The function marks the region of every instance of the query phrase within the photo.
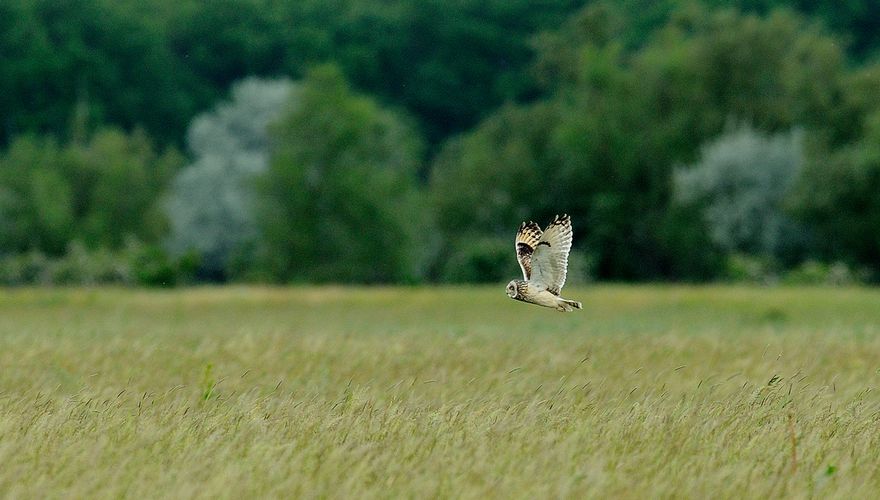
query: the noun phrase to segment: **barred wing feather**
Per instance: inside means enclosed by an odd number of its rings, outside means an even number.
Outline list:
[[[540,240],[542,235],[541,228],[534,222],[531,221],[527,222],[523,222],[518,231],[515,240],[515,248],[517,255],[517,259],[520,265],[525,280],[529,280],[532,273],[532,267],[531,260],[536,246]]]
[[[568,215],[563,214],[561,217],[557,215],[547,228],[543,232],[531,256],[531,277],[530,281],[540,288],[545,289],[555,295],[559,294],[566,280],[568,259],[572,243],[572,229],[571,220]]]

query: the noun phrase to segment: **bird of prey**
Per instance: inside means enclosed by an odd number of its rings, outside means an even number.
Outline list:
[[[560,297],[560,293],[566,279],[568,258],[572,243],[572,228],[570,216],[563,214],[561,218],[558,214],[543,232],[535,222],[523,222],[518,231],[515,240],[517,258],[523,273],[524,280],[514,279],[507,285],[507,295],[513,299],[552,308],[562,312],[568,312],[582,308],[582,303]]]

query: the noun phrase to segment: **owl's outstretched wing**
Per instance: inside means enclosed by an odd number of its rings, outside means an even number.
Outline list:
[[[555,295],[559,294],[566,280],[567,272],[568,258],[572,243],[572,231],[571,218],[564,213],[562,217],[556,216],[540,237],[531,256],[531,282]]]
[[[535,248],[542,236],[542,232],[539,226],[534,222],[530,221],[528,222],[523,222],[518,231],[515,240],[515,247],[517,258],[523,273],[524,279],[529,280],[532,273],[532,268],[531,261]]]

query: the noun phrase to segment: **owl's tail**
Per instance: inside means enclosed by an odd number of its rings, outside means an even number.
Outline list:
[[[582,309],[582,303],[577,301],[570,300],[564,299],[560,299],[558,305],[557,309],[562,312],[570,312],[576,309]]]

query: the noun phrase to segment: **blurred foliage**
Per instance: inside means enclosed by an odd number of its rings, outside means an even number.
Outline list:
[[[782,279],[784,283],[800,285],[815,285],[848,286],[872,281],[871,271],[864,268],[855,269],[843,262],[837,261],[829,264],[813,260],[807,260],[796,267],[787,272]]]
[[[6,143],[18,133],[51,133],[59,137],[69,136],[71,109],[78,102],[83,102],[94,122],[112,124],[129,130],[140,125],[164,144],[179,139],[187,120],[198,106],[190,86],[191,74],[184,70],[182,62],[169,49],[163,33],[152,26],[149,17],[133,16],[112,7],[112,3],[101,0],[4,0],[0,5],[0,117],[0,144]]]
[[[777,262],[772,257],[765,255],[759,255],[757,256],[739,253],[731,253],[726,260],[726,266],[724,276],[728,281],[744,283],[753,283],[765,285],[776,284],[779,280],[779,271]]]
[[[273,130],[272,158],[268,171],[261,177],[263,249],[264,264],[276,279],[302,281],[400,282],[420,279],[426,218],[415,182],[422,144],[407,119],[382,107],[372,99],[352,91],[336,66],[323,66],[314,70],[302,82],[297,102]]]
[[[146,245],[134,239],[129,239],[124,247],[114,250],[103,248],[91,249],[78,240],[70,241],[64,255],[57,257],[49,256],[37,249],[14,255],[0,256],[0,285],[9,286],[32,285],[94,285],[105,284],[163,286],[171,286],[192,280],[198,263],[191,254],[177,259],[170,257],[160,246]]]
[[[792,285],[850,286],[874,282],[876,278],[870,269],[863,267],[855,267],[839,261],[829,263],[808,259],[793,267],[787,268],[781,267],[778,261],[767,255],[757,256],[739,253],[734,253],[728,256],[724,278],[729,282],[768,285],[774,285],[780,283]]]
[[[555,29],[581,7],[602,4],[594,0],[392,0],[377,4],[363,0],[302,0],[285,3],[271,0],[88,0],[6,0],[0,4],[0,134],[0,144],[8,143],[16,134],[50,132],[60,137],[68,135],[70,109],[77,101],[85,101],[94,120],[130,129],[139,124],[161,143],[181,143],[189,120],[221,97],[234,82],[249,75],[302,77],[309,66],[334,61],[357,88],[403,108],[416,118],[431,144],[438,144],[451,134],[466,130],[505,101],[533,97],[539,93],[532,70],[535,36]],[[781,6],[801,12],[836,32],[854,60],[871,60],[880,46],[880,7],[876,2],[820,0],[703,0],[711,7],[733,7],[765,17]],[[614,3],[619,12],[615,23],[588,26],[593,37],[612,37],[628,48],[644,45],[667,19],[694,3],[686,0],[625,0]]]
[[[173,150],[159,153],[142,131],[127,135],[115,129],[101,129],[84,143],[72,142],[62,146],[52,139],[27,136],[19,137],[0,158],[0,254],[38,250],[52,256],[63,254],[70,240],[80,239],[91,248],[104,247],[114,249],[122,246],[126,238],[133,236],[148,242],[157,241],[164,232],[166,224],[156,202],[183,158]]]
[[[150,247],[133,281],[160,284],[192,271],[202,280],[402,282],[422,281],[499,281],[518,274],[510,245],[502,261],[502,248],[522,219],[545,224],[558,212],[573,215],[580,279],[696,281],[766,273],[752,262],[768,262],[766,271],[779,277],[805,263],[840,263],[874,278],[880,269],[880,100],[880,6],[864,1],[738,0],[734,1],[636,0],[392,0],[378,5],[364,1],[184,0],[8,0],[0,6],[0,256],[27,271],[44,260],[77,262],[75,242],[94,256],[121,252],[131,237]],[[174,151],[186,144],[188,158]]]
[[[509,237],[511,233],[510,221],[520,221],[535,217],[552,217],[554,209],[558,210],[557,198],[563,189],[554,171],[561,158],[554,148],[552,134],[558,118],[557,110],[551,106],[539,104],[534,106],[520,107],[507,106],[482,123],[471,133],[448,142],[434,161],[431,189],[439,227],[446,234],[444,240],[451,244],[487,232]]]
[[[784,204],[794,184],[800,176],[803,164],[803,134],[799,130],[767,137],[748,127],[741,127],[728,132],[701,148],[701,158],[697,164],[676,170],[674,176],[676,201],[703,212],[713,242],[727,252],[739,252],[763,255],[795,262],[804,257],[799,253],[807,244],[803,228],[796,224],[784,210]]]
[[[140,124],[162,143],[181,142],[188,122],[197,112],[208,108],[236,81],[250,75],[302,77],[311,65],[332,61],[339,65],[354,86],[404,108],[416,118],[432,143],[468,127],[504,101],[529,95],[535,88],[528,70],[532,54],[529,38],[537,31],[555,26],[584,0],[391,0],[380,5],[362,0],[303,0],[288,2],[269,0],[216,0],[208,3],[197,0],[5,0],[0,7],[0,109],[5,123],[0,124],[0,145],[21,132],[48,132],[65,136],[70,108],[80,99],[87,100],[93,117],[127,128]]]
[[[627,17],[611,4],[593,4],[581,11],[557,33],[541,38],[542,54],[537,65],[545,81],[552,82],[552,96],[538,104],[503,108],[464,137],[450,142],[435,161],[432,181],[441,228],[452,245],[461,234],[509,234],[510,222],[533,216],[543,223],[556,212],[567,211],[578,222],[576,246],[595,252],[597,277],[621,279],[704,279],[722,272],[722,261],[709,239],[711,229],[702,230],[699,212],[678,210],[672,204],[672,167],[677,163],[694,161],[701,146],[719,135],[728,123],[744,123],[769,133],[802,126],[818,140],[837,145],[858,133],[871,105],[859,98],[847,98],[847,70],[841,46],[816,26],[784,10],[763,18],[730,10],[710,11],[696,6],[680,11],[642,47],[629,49],[619,42]]]
[[[511,244],[508,238],[485,238],[473,237],[456,246],[455,252],[446,261],[441,276],[441,280],[446,282],[471,283],[485,283],[498,282],[518,278],[520,272],[515,259],[511,258]]]
[[[834,32],[840,34],[849,51],[855,59],[860,60],[876,56],[880,41],[880,3],[871,0],[721,0],[703,0],[707,5],[713,7],[735,7],[745,11],[765,15],[780,7],[794,9],[823,23]]]
[[[880,269],[880,178],[880,112],[876,112],[868,122],[864,137],[839,149],[818,154],[807,166],[807,170],[802,178],[791,203],[793,210],[817,232],[816,250],[822,259],[839,260],[871,266],[876,270]]]
[[[269,158],[269,124],[278,120],[287,108],[293,105],[295,85],[288,80],[260,80],[252,78],[236,84],[233,89],[231,101],[219,104],[210,112],[197,116],[189,128],[188,143],[195,161],[179,172],[173,181],[164,207],[172,228],[166,244],[176,256],[192,252],[200,257],[199,275],[206,279],[222,280],[236,277],[235,270],[253,264],[246,261],[258,238],[255,199],[256,177],[267,170]]]

